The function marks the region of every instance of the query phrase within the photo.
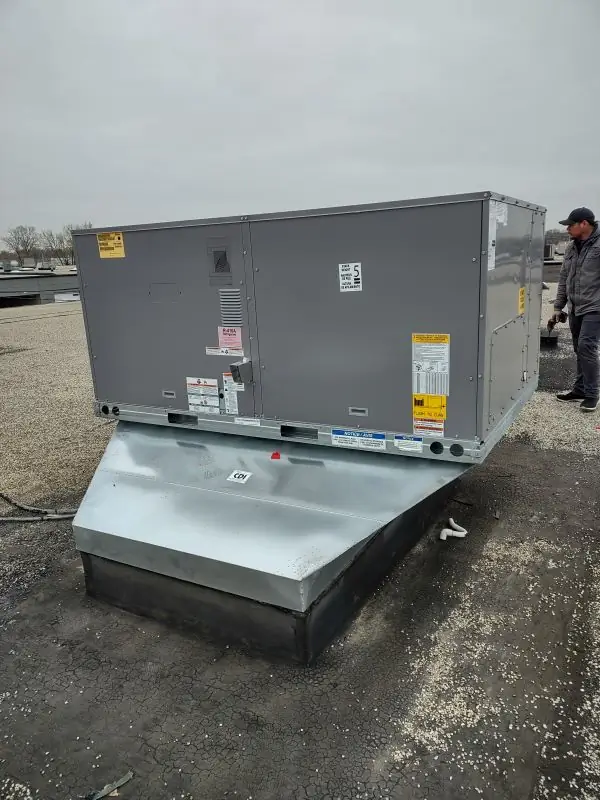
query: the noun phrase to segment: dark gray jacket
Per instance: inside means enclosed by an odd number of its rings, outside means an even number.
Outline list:
[[[574,242],[569,245],[565,253],[563,265],[561,269],[555,308],[562,310],[568,301],[574,309],[577,316],[592,312],[600,312],[600,227],[597,223],[594,232],[584,243],[579,253]]]

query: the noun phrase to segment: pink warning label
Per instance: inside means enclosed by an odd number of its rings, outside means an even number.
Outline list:
[[[218,326],[218,344],[220,348],[227,348],[242,349],[242,331],[241,327],[228,327]]]

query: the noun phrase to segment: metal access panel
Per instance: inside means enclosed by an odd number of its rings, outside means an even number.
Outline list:
[[[544,208],[489,192],[477,194],[299,212],[136,226],[76,232],[75,239],[98,414],[129,420],[429,458],[472,462],[483,459],[537,386]]]
[[[187,225],[120,232],[124,246],[108,256],[101,250],[103,240],[94,235],[78,237],[76,244],[78,262],[83,270],[81,278],[85,318],[96,397],[101,406],[126,410],[133,406],[185,413],[189,411],[187,378],[211,379],[222,387],[224,374],[229,371],[230,353],[248,349],[248,305],[246,301],[243,226],[238,222],[226,224]],[[205,348],[219,349],[219,328],[240,330],[243,340],[238,348],[221,348],[226,355],[208,356]],[[254,386],[250,384],[236,394],[238,413],[254,416]],[[211,409],[223,406],[223,398],[216,397],[216,405],[205,405],[205,416],[211,416]],[[198,394],[198,402],[215,402],[215,394]]]

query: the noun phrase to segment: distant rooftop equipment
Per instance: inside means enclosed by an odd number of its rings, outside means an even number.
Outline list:
[[[102,559],[307,614],[339,577],[382,526],[377,511],[365,513],[366,524],[352,525],[379,495],[371,481],[355,478],[376,465],[398,489],[392,514],[402,516],[429,501],[470,465],[484,459],[537,387],[545,209],[491,191],[474,194],[339,208],[73,231],[98,415],[138,424],[119,427],[75,522],[78,546],[83,551],[89,590],[128,608],[132,604],[118,591],[122,579]],[[283,558],[242,579],[233,561],[254,558],[253,543]],[[330,540],[334,518],[345,544],[321,557],[309,558],[307,549]],[[294,533],[294,553],[283,553],[276,531],[287,527]],[[352,484],[353,502],[348,506],[347,480]],[[312,513],[296,519],[299,505]],[[192,526],[186,515],[197,504]]]

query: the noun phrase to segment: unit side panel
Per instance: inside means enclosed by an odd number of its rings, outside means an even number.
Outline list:
[[[480,365],[483,385],[481,389],[480,438],[485,441],[529,387],[528,362],[529,311],[532,303],[531,292],[540,293],[541,283],[532,290],[531,279],[530,252],[534,211],[529,207],[492,200],[485,204],[483,248],[486,252],[481,268],[487,283],[485,310],[485,339],[482,343]]]
[[[252,251],[255,279],[263,410],[264,417],[310,423],[412,433],[413,429],[413,369],[412,334],[435,333],[450,335],[450,393],[447,404],[446,436],[475,439],[482,202],[471,202],[347,215],[251,222]],[[346,265],[349,277],[345,284],[340,278],[340,265]]]
[[[239,359],[237,354],[207,355],[206,348],[219,348],[219,327],[240,330],[243,351],[249,352],[248,312],[241,224],[155,229],[124,232],[124,257],[101,258],[96,234],[76,236],[78,262],[84,291],[88,341],[95,380],[96,399],[102,402],[188,411],[187,377],[217,379],[220,390],[231,361]],[[238,393],[239,414],[254,415],[253,386]],[[230,331],[224,343],[235,343]]]

